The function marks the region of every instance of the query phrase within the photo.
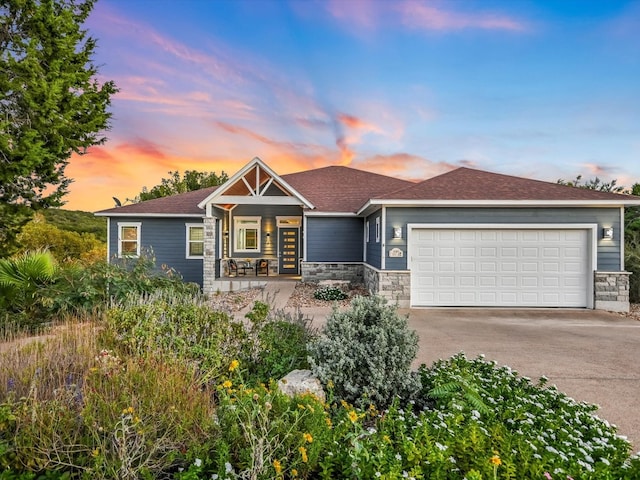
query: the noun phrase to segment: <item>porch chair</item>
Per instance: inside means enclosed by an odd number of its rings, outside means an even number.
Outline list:
[[[259,273],[263,273],[267,275],[268,277],[269,273],[269,267],[268,260],[266,259],[259,259],[256,263],[256,275],[257,277]]]
[[[229,276],[239,276],[240,272],[236,261],[232,259],[228,259],[228,262]],[[244,271],[243,274],[244,276]]]

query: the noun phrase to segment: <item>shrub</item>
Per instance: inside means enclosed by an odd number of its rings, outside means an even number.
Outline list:
[[[208,382],[217,382],[217,378],[231,360],[239,357],[241,349],[246,341],[246,333],[241,322],[236,322],[226,313],[212,310],[201,297],[195,298],[189,295],[159,290],[155,293],[147,296],[131,297],[126,301],[110,309],[107,313],[108,331],[114,337],[107,340],[110,347],[123,354],[144,357],[150,354],[170,358],[179,358],[197,362],[199,368]]]
[[[386,300],[378,296],[357,297],[353,300],[349,309],[341,312],[336,309],[330,314],[320,337],[309,345],[310,363],[314,372],[325,385],[332,383],[336,397],[361,406],[373,403],[380,407],[386,407],[398,395],[406,395],[415,387],[415,380],[411,374],[410,367],[417,353],[418,347],[418,337],[416,333],[408,329],[406,317],[399,316],[394,306],[388,306]]]
[[[307,357],[307,345],[315,336],[315,332],[311,325],[311,320],[299,313],[294,315],[282,310],[271,311],[268,304],[260,301],[256,301],[251,311],[245,315],[249,322],[246,326],[247,339],[243,348],[242,359],[248,381],[253,384],[267,382],[271,379],[279,379],[295,369],[305,369],[309,368]]]
[[[330,301],[339,301],[348,298],[348,295],[338,287],[329,285],[327,285],[318,288],[314,293],[314,298],[319,300]]]
[[[629,281],[630,283],[630,303],[640,303],[640,231],[636,230],[636,231],[625,232],[626,237],[625,246],[625,269],[631,273]]]

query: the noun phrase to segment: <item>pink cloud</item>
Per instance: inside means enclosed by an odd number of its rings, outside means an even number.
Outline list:
[[[477,12],[469,13],[447,9],[435,2],[422,0],[406,0],[394,2],[389,1],[359,0],[344,1],[338,0],[332,0],[322,4],[329,15],[334,19],[355,31],[371,30],[384,26],[396,24],[419,30],[445,32],[469,29],[499,30],[517,32],[527,31],[530,27],[524,22],[505,14],[493,12]],[[470,5],[468,2],[461,5]]]
[[[403,24],[411,28],[434,31],[453,31],[467,29],[503,30],[520,32],[528,30],[527,25],[520,21],[505,15],[496,13],[466,13],[443,9],[427,3],[414,0],[409,0],[400,4],[398,8]]]
[[[444,162],[435,162],[423,157],[402,152],[400,153],[385,155],[374,155],[358,161],[353,165],[354,167],[395,177],[415,181],[420,181],[453,170],[457,166]]]

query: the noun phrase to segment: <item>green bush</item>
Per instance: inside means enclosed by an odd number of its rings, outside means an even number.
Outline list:
[[[314,293],[314,298],[319,300],[330,301],[339,301],[348,298],[348,295],[338,287],[329,285],[325,285],[327,286],[319,287]]]
[[[336,309],[330,314],[320,337],[309,345],[310,363],[315,374],[326,385],[332,382],[335,396],[339,399],[362,406],[373,403],[380,407],[387,407],[397,395],[405,396],[414,389],[415,380],[410,371],[411,363],[415,358],[418,348],[418,337],[416,333],[408,329],[406,317],[399,316],[395,307],[387,305],[386,300],[378,296],[357,297],[353,300],[349,309],[342,311]]]
[[[107,313],[108,333],[114,337],[107,340],[111,348],[126,355],[144,357],[150,354],[164,357],[195,361],[207,382],[217,382],[217,378],[224,370],[223,366],[240,356],[247,337],[243,324],[233,320],[229,314],[212,310],[201,298],[162,290],[147,296],[130,297],[127,301],[111,308]]]
[[[636,231],[625,232],[626,237],[625,246],[625,269],[631,273],[629,281],[630,283],[630,303],[640,303],[640,231],[636,230]]]

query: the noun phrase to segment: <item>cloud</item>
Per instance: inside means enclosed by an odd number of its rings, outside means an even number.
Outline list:
[[[414,0],[409,0],[399,4],[398,9],[403,24],[408,27],[420,30],[445,32],[446,31],[456,31],[469,29],[502,30],[516,32],[522,32],[528,30],[527,24],[503,14],[495,13],[468,13],[442,9],[430,3]]]
[[[345,26],[350,30],[358,33],[397,26],[409,28],[420,31],[443,32],[451,32],[475,29],[514,32],[524,32],[530,30],[530,26],[526,22],[503,13],[483,11],[465,12],[444,8],[440,3],[427,0],[407,0],[391,2],[368,0],[331,0],[320,4],[312,3],[313,7],[307,2],[307,9],[295,8],[298,13],[312,19],[311,10],[323,7],[329,16]],[[457,6],[474,5],[469,3],[452,3]]]

